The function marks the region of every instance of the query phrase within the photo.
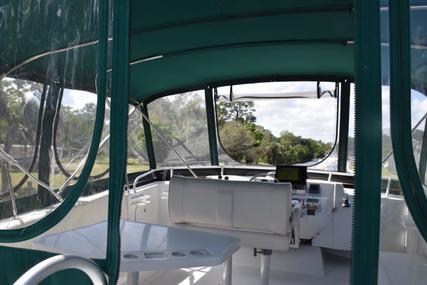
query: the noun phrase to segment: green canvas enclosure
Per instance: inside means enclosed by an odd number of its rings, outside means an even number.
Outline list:
[[[354,224],[353,284],[363,284],[366,280],[374,282],[377,278],[381,174],[381,83],[389,84],[391,72],[393,80],[400,79],[407,85],[392,86],[394,95],[398,89],[403,94],[411,88],[426,94],[427,79],[425,39],[418,38],[419,33],[404,31],[400,34],[389,27],[390,17],[386,1],[336,0],[234,0],[178,1],[110,0],[65,0],[61,1],[39,0],[5,0],[0,2],[0,80],[16,79],[40,83],[50,89],[42,91],[39,100],[51,92],[52,105],[62,106],[54,100],[70,90],[90,92],[99,99],[93,111],[93,130],[85,131],[93,136],[85,142],[88,153],[76,183],[63,197],[59,206],[39,221],[24,228],[0,231],[0,242],[24,242],[48,230],[63,220],[75,205],[84,188],[93,185],[89,181],[103,133],[104,118],[111,131],[111,150],[108,163],[110,179],[100,182],[96,187],[108,187],[110,192],[106,200],[105,218],[108,214],[108,241],[105,258],[97,262],[114,283],[118,274],[120,245],[119,222],[126,165],[126,132],[128,125],[128,103],[144,114],[149,115],[148,103],[164,96],[198,90],[204,90],[208,133],[209,159],[213,166],[218,164],[213,88],[237,84],[276,81],[333,81],[342,84],[347,101],[344,106],[349,109],[350,83],[356,83],[356,166],[359,172],[356,176],[356,187],[371,190],[357,193]],[[6,284],[10,284],[25,271],[52,254],[40,251],[10,247],[3,244],[0,248],[0,263],[7,272]],[[86,284],[90,281],[77,271],[66,271],[50,277],[42,284]],[[144,138],[151,169],[157,167],[150,124],[143,120],[143,132],[136,134]],[[410,23],[426,28],[425,10],[411,12]],[[414,199],[413,188],[420,188],[418,184],[405,193],[411,207],[415,208],[425,197],[419,193]],[[418,226],[426,234],[425,205],[414,212]],[[340,132],[341,139],[348,134],[348,110]],[[404,55],[396,61],[389,62],[389,56],[402,50]],[[408,68],[405,78],[398,77],[399,64]],[[111,114],[105,115],[106,97],[111,97]],[[410,41],[409,49],[398,45],[406,40]],[[2,205],[0,209],[14,209],[11,200],[9,205]],[[411,1],[411,4],[425,5],[425,0]],[[405,141],[399,141],[393,146],[398,150]],[[50,145],[49,141],[45,146],[45,161]],[[79,93],[77,100],[85,97],[85,93]],[[410,102],[404,101],[400,106],[407,107]],[[345,159],[347,148],[340,155]],[[410,25],[404,21],[396,26]],[[49,121],[45,121],[45,126],[54,125]],[[391,50],[391,40],[394,44],[395,50]],[[337,116],[337,134],[339,121]]]
[[[217,83],[233,80],[243,80],[265,78],[283,78],[287,76],[321,76],[327,78],[353,78],[353,49],[354,35],[352,1],[344,0],[298,2],[292,1],[187,1],[183,3],[174,1],[160,2],[132,1],[130,24],[130,60],[131,68],[130,94],[131,100],[139,102],[156,95],[171,93],[176,90],[193,90]],[[91,90],[96,73],[96,26],[97,22],[96,1],[67,1],[57,6],[50,2],[28,2],[14,1],[3,7],[0,45],[3,51],[0,56],[0,72],[4,74],[19,65],[41,54],[58,50],[58,61],[65,67],[73,61],[72,54],[79,52],[79,63],[72,62],[76,70],[73,85],[84,90]],[[49,65],[49,56],[24,65],[17,76],[43,82]],[[92,29],[87,28],[87,23],[92,23]],[[52,31],[53,39],[46,30]],[[59,51],[65,48],[69,51]]]

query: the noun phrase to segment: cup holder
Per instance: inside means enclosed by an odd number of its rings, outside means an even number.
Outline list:
[[[145,252],[144,255],[145,258],[147,259],[164,258],[166,256],[165,252]]]
[[[182,257],[186,256],[186,254],[182,252],[175,251],[171,253],[172,256],[177,257]]]
[[[133,260],[142,258],[147,260],[152,259],[158,259],[177,258],[182,259],[194,257],[207,257],[212,256],[208,250],[204,249],[191,249],[193,250],[173,251],[151,251],[140,253],[136,252],[132,252],[124,253],[123,256],[124,259]]]
[[[140,257],[136,254],[132,253],[127,253],[122,256],[126,259],[136,259]]]
[[[196,256],[204,256],[209,255],[207,251],[205,250],[191,250],[190,253],[191,255]]]

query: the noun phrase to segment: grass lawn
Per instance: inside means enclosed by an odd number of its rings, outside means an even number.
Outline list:
[[[149,168],[148,163],[139,161],[138,159],[128,159],[127,172],[129,173],[148,170]],[[62,186],[66,180],[66,176],[57,170],[54,176],[50,178],[50,186],[54,188],[58,188]],[[17,197],[24,196],[28,195],[33,192],[34,193],[37,188],[36,183],[30,179],[27,180],[23,187],[26,191],[17,191]],[[96,175],[106,170],[109,166],[107,158],[102,159],[98,159],[95,163],[93,167],[92,174]],[[17,184],[25,175],[21,172],[15,171],[11,171],[10,174],[13,186],[17,185]],[[69,169],[75,169],[79,163],[71,163],[67,168],[71,172],[73,172]],[[32,175],[37,178],[38,175],[37,172],[32,172]],[[1,175],[0,176],[0,186],[3,183]],[[29,185],[34,191],[29,191],[28,189]],[[108,177],[108,173],[103,177],[104,178]]]

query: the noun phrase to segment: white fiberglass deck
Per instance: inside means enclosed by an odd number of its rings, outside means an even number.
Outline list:
[[[349,284],[350,272],[350,268],[351,264],[349,259],[344,258],[328,254],[324,254],[325,268],[325,276],[322,277],[305,275],[274,270],[271,271],[270,281],[270,285],[326,285],[335,284],[333,285]],[[221,284],[223,268],[221,265],[214,267],[201,267],[159,272],[145,272],[140,275],[140,284],[161,285],[216,285]],[[259,280],[260,276],[258,267],[249,266],[233,265],[233,285],[259,285]],[[124,276],[119,281],[119,285],[126,284],[126,277]]]
[[[425,284],[427,277],[427,259],[422,259],[417,255],[411,255],[395,253],[380,252],[379,279],[378,285],[418,285]],[[351,260],[331,254],[325,253],[323,255],[325,266],[325,276],[322,277],[272,270],[270,278],[270,285],[345,285],[350,284],[350,276]],[[159,272],[145,272],[140,275],[139,284],[148,285],[216,285],[221,284],[223,266],[217,266],[215,267],[201,267]],[[259,285],[259,269],[255,267],[234,265],[233,270],[233,285]],[[120,279],[118,284],[122,285],[126,284],[126,278],[125,276]]]
[[[426,284],[427,276],[427,246],[420,238],[406,208],[402,196],[383,194],[381,205],[381,233],[379,269],[379,285],[413,285]],[[287,252],[273,252],[270,284],[300,285],[349,284],[351,263],[349,251],[333,251],[304,245],[297,249],[292,249]],[[171,226],[168,210],[168,195],[169,181],[148,184],[126,193],[123,201],[122,218],[126,220],[167,226]],[[218,285],[222,282],[223,265],[212,267],[202,267],[163,271],[148,271],[140,273],[139,284],[178,285]],[[66,222],[59,225],[43,235],[45,236],[99,223],[105,220],[107,206],[108,190],[81,200],[66,218]],[[260,256],[253,257],[252,248],[242,247],[233,257],[233,285],[258,285]],[[32,248],[32,241],[19,243],[21,247]],[[126,284],[126,274],[122,273],[119,284]],[[319,267],[319,259],[323,265]]]
[[[326,250],[322,250],[317,253],[312,251],[313,247],[303,246],[298,249],[292,249],[288,252],[273,252],[270,285],[277,285],[281,284],[298,285],[350,284],[351,261],[349,252]],[[413,285],[424,284],[427,279],[427,254],[417,254],[415,247],[423,247],[422,243],[412,241],[408,236],[411,232],[410,227],[406,230],[391,233],[389,228],[382,230],[381,246],[384,251],[380,251],[379,284],[384,285],[402,285],[402,276],[406,276],[405,285]],[[168,206],[168,182],[158,182],[141,187],[127,197],[127,207],[128,219],[143,222],[169,225]],[[139,284],[166,285],[216,285],[221,284],[223,269],[223,265],[212,267],[202,267],[156,272],[144,272],[140,275]],[[260,275],[259,270],[260,256],[253,257],[251,248],[243,247],[233,256],[233,285],[258,285]],[[391,197],[383,196],[382,207],[383,220],[391,220],[395,215],[388,210],[396,209],[396,203],[404,205],[402,197]],[[308,257],[302,257],[299,261],[294,259],[294,256],[306,254],[299,254],[306,249]],[[310,262],[317,258],[323,259],[323,268],[316,267],[316,261]],[[393,231],[401,226],[399,222],[393,222]],[[126,276],[122,275],[119,284],[126,284]],[[406,244],[401,244],[400,240],[406,240]],[[323,274],[318,273],[323,270]]]

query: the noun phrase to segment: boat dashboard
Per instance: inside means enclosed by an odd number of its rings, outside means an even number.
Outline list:
[[[293,207],[300,207],[299,238],[301,243],[318,247],[347,251],[351,251],[351,231],[352,219],[353,189],[345,188],[343,183],[339,182],[325,181],[317,179],[310,179],[306,177],[306,168],[297,168],[304,171],[303,176],[296,172],[293,173],[295,180],[292,184],[291,202]],[[182,175],[184,170],[174,170],[163,171],[163,181],[158,189],[150,181],[145,182],[146,187],[138,187],[143,179],[154,179],[154,176],[149,174],[138,177],[134,182],[136,191],[131,196],[131,204],[128,211],[137,221],[168,224],[168,214],[161,215],[167,219],[157,219],[157,213],[169,211],[167,203],[170,175]],[[278,174],[276,170],[269,169],[263,172],[249,173],[251,169],[246,169],[247,173],[235,174],[227,174],[224,170],[217,174],[206,175],[202,178],[229,181],[253,182],[259,186],[261,192],[264,183],[288,183],[280,180],[290,180]],[[163,210],[156,209],[163,206]],[[286,167],[284,171],[290,171]]]

